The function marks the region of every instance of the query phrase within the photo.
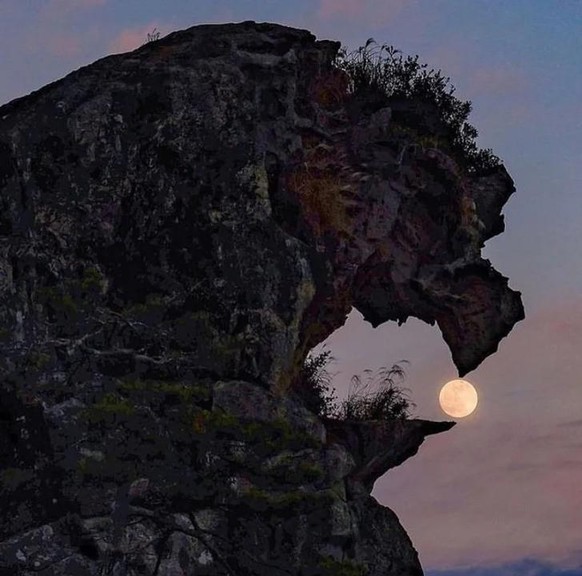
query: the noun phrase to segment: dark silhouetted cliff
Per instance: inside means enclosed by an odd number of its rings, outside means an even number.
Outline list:
[[[423,574],[415,550],[394,513],[369,496],[376,478],[416,453],[425,436],[447,430],[453,423],[416,420],[348,422],[320,418],[303,407],[293,387],[307,353],[342,325],[353,306],[373,325],[414,316],[440,327],[461,375],[475,368],[524,315],[519,293],[479,255],[484,241],[504,229],[500,210],[515,188],[503,165],[482,173],[467,173],[440,149],[404,144],[397,107],[340,90],[328,96],[340,73],[330,65],[341,44],[316,40],[310,32],[264,22],[195,26],[128,53],[104,58],[0,109],[0,573],[14,575],[286,575],[355,574],[412,576]]]

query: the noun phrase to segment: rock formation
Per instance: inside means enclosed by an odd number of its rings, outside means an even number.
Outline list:
[[[0,109],[0,574],[85,575],[318,575],[323,574],[422,575],[417,554],[395,515],[369,496],[376,478],[415,453],[426,435],[446,430],[454,424],[416,420],[349,422],[320,418],[302,405],[296,379],[307,353],[343,324],[353,306],[374,326],[412,316],[439,325],[461,375],[475,368],[524,315],[520,297],[479,253],[484,241],[503,230],[501,208],[515,188],[503,166],[482,174],[468,174],[439,148],[401,147],[395,120],[397,109],[347,94],[332,63],[340,42],[318,41],[307,31],[266,23],[195,26],[125,54],[108,56]]]

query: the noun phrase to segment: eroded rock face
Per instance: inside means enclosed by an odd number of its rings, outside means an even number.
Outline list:
[[[122,574],[265,574],[300,574],[341,573],[351,561],[373,574],[422,574],[416,551],[395,515],[369,495],[375,479],[416,452],[426,436],[452,427],[452,422],[435,423],[416,420],[392,422],[342,422],[329,419],[324,422],[295,401],[248,382],[185,379],[181,382],[141,380],[122,378],[96,404],[89,389],[75,393],[75,397],[49,406],[34,401],[30,406],[13,395],[3,405],[11,408],[12,425],[7,443],[14,451],[3,456],[2,488],[3,505],[0,528],[0,569],[26,574],[98,574],[99,568]],[[34,445],[35,455],[26,449],[29,442]]]
[[[423,147],[410,138],[399,136],[403,128],[393,119],[391,108],[382,108],[369,116],[354,117],[342,108],[322,117],[327,135],[324,149],[307,148],[307,158],[318,168],[297,168],[290,175],[291,191],[297,190],[299,208],[309,231],[297,234],[307,242],[314,238],[317,246],[323,244],[334,273],[331,287],[318,290],[304,319],[305,340],[309,348],[338,328],[353,305],[375,327],[388,320],[397,320],[400,324],[412,315],[430,324],[438,323],[461,376],[477,367],[483,359],[497,350],[498,343],[524,315],[520,293],[508,288],[508,281],[479,255],[485,241],[503,231],[504,225],[500,210],[515,189],[512,180],[503,166],[482,174],[465,172],[440,149]],[[324,185],[330,190],[322,203],[313,198]],[[314,318],[321,329],[314,332]]]
[[[388,421],[340,421],[326,418],[325,423],[328,435],[328,442],[337,442],[354,456],[354,467],[346,477],[349,492],[356,494],[371,494],[375,481],[388,470],[399,465],[417,453],[426,436],[446,431],[454,426],[455,422],[436,422],[421,420],[406,420],[396,419]]]
[[[368,496],[377,477],[415,453],[426,435],[447,429],[452,423],[323,421],[305,409],[291,389],[307,352],[343,324],[353,305],[374,325],[413,316],[439,325],[461,375],[479,364],[524,314],[519,296],[479,253],[484,241],[504,229],[500,209],[515,188],[505,169],[469,176],[439,149],[409,145],[394,129],[401,110],[331,89],[341,75],[329,65],[341,43],[316,40],[308,31],[248,21],[240,24],[196,26],[126,54],[107,57],[0,109],[0,500],[0,572],[28,574],[149,574],[339,574],[354,560],[371,574],[422,575],[416,552],[395,516]]]

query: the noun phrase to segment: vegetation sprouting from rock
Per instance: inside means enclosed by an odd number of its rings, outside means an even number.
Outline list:
[[[331,417],[335,410],[334,403],[335,397],[330,390],[331,381],[332,377],[325,367],[332,359],[330,350],[326,350],[315,356],[308,355],[303,365],[298,379],[296,383],[295,388],[306,407],[316,414],[325,417]]]
[[[147,34],[147,39],[145,43],[156,41],[160,38],[160,32],[156,30],[158,28],[154,28],[152,32]]]
[[[307,357],[302,368],[296,389],[305,406],[319,416],[327,418],[362,421],[368,420],[405,419],[410,417],[412,408],[416,406],[408,397],[408,389],[401,387],[398,382],[403,380],[405,373],[400,364],[395,364],[390,368],[381,367],[378,372],[379,380],[378,392],[368,391],[375,380],[370,376],[372,371],[368,369],[363,372],[368,376],[364,385],[360,376],[354,375],[351,379],[352,387],[347,398],[338,406],[335,402],[334,390],[330,391],[332,376],[325,367],[334,359],[329,350],[325,350],[318,354]],[[404,359],[401,363],[408,363]]]
[[[367,47],[376,41],[370,37],[364,47],[359,48],[355,57],[348,59],[346,48],[341,48],[332,64],[347,74],[349,78],[349,92],[355,96],[365,94],[378,96],[385,101],[385,105],[404,100],[423,106],[436,108],[444,133],[436,146],[444,149],[470,173],[482,173],[501,165],[500,159],[492,153],[492,149],[479,149],[474,141],[479,131],[466,121],[473,107],[471,101],[462,101],[453,96],[455,88],[449,84],[450,78],[442,76],[441,71],[427,70],[427,64],[419,64],[418,56],[404,58],[401,52],[392,46],[382,45],[379,58],[373,61]],[[386,50],[387,58],[381,59],[381,53]],[[430,134],[420,134],[425,137]]]

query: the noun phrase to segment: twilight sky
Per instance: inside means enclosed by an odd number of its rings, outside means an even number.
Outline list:
[[[449,432],[427,439],[417,456],[378,480],[371,495],[395,511],[412,539],[428,576],[582,576],[582,219],[582,2],[575,0],[300,0],[289,2],[265,0],[0,0],[0,105],[24,95],[106,55],[134,50],[155,28],[164,34],[196,25],[250,20],[273,22],[310,30],[319,39],[338,40],[351,52],[373,37],[380,46],[388,43],[449,76],[459,99],[473,101],[473,111],[469,120],[479,131],[478,145],[491,149],[503,160],[518,189],[505,206],[506,232],[488,242],[483,254],[522,293],[526,316],[501,343],[498,351],[465,377],[477,387],[481,399],[476,411]],[[439,330],[412,318],[402,328],[393,323],[374,329],[354,310],[344,326],[325,342],[338,361],[330,366],[338,398],[346,398],[351,375],[407,359],[405,386],[410,388],[416,417],[439,420],[449,419],[437,405],[439,387],[457,374]]]

